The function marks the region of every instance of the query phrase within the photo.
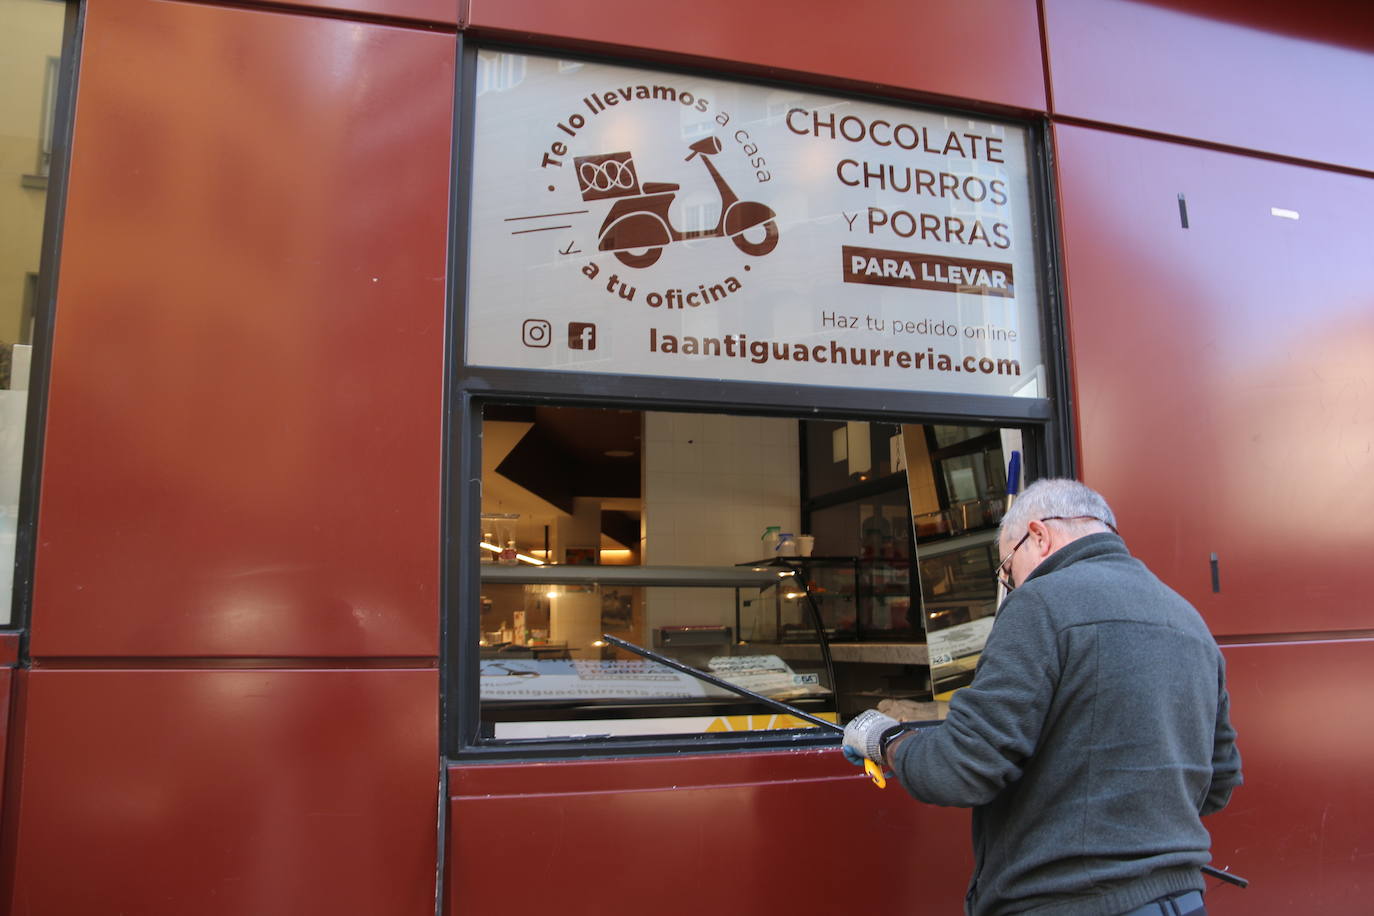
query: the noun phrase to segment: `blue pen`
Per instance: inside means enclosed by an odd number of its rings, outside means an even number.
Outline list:
[[[1010,452],[1007,470],[1006,497],[1006,509],[1010,509],[1016,496],[1019,492],[1020,485],[1021,453],[1017,449]]]

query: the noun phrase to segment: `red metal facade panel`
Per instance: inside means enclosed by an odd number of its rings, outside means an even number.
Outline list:
[[[1045,110],[1045,97],[1039,22],[1035,4],[1018,0],[932,0],[920,3],[898,3],[864,0],[842,4],[799,4],[782,0],[757,0],[745,3],[723,0],[692,4],[647,4],[630,0],[470,0],[469,27],[523,40],[573,42],[609,49],[625,46],[638,56],[646,53],[737,62],[753,69],[776,68],[1027,109]]]
[[[282,0],[286,5],[346,14],[358,14],[393,19],[407,19],[456,26],[459,16],[459,0]]]
[[[555,912],[576,916],[647,910],[666,916],[694,916],[711,907],[730,913],[830,914],[853,909],[854,881],[864,874],[884,883],[873,899],[884,899],[902,912],[953,912],[959,909],[971,869],[967,811],[919,805],[894,784],[880,792],[834,750],[741,755],[626,759],[576,763],[451,767],[447,900],[451,913],[496,913],[510,908],[513,888],[519,887],[520,912]]]
[[[0,823],[3,823],[3,814],[5,810],[6,782],[5,778],[10,724],[12,688],[15,671],[13,667],[0,667]],[[2,873],[5,856],[0,855],[0,873]]]
[[[437,654],[437,585],[445,248],[454,44],[451,35],[285,14],[144,0],[91,0],[87,18],[56,322],[33,612],[34,655],[336,656]]]
[[[342,913],[433,914],[436,843],[438,677],[434,669],[384,670],[84,671],[34,669],[29,677],[13,913],[135,913],[145,916],[299,916]]]
[[[1214,862],[1252,880],[1248,891],[1224,886],[1208,894],[1207,909],[1215,916],[1283,916],[1287,914],[1368,914],[1374,894],[1374,870],[1370,868],[1369,825],[1374,822],[1374,722],[1374,640],[1224,647],[1235,722],[1246,784],[1235,791],[1230,807],[1206,821],[1212,833]]]
[[[1264,4],[1234,0],[1190,0],[1186,2],[1138,2],[1134,0],[1043,0],[1053,103],[1055,113],[1368,170],[1374,167],[1374,21],[1367,2]]]
[[[8,765],[9,738],[11,730],[12,699],[14,695],[16,670],[14,666],[17,661],[20,638],[17,632],[0,632],[0,847],[6,847],[6,837],[3,831],[6,793],[9,772]],[[3,876],[7,873],[8,855],[0,851],[0,892],[4,886]]]
[[[1287,633],[1374,627],[1374,609],[1366,598],[1368,547],[1374,540],[1374,402],[1367,383],[1374,360],[1374,259],[1369,258],[1367,218],[1374,209],[1374,180],[1084,129],[1056,128],[1073,373],[1084,480],[1103,491],[1118,512],[1127,541],[1161,577],[1195,603],[1218,634]],[[1212,593],[1209,558],[1218,554],[1220,593]],[[1189,228],[1182,228],[1179,195],[1185,196]],[[1297,220],[1272,215],[1275,207],[1297,212]]]

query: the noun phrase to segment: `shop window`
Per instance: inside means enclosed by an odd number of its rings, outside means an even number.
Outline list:
[[[996,609],[994,569],[999,478],[977,478],[989,512],[958,526],[948,524],[917,539],[914,519],[950,504],[934,485],[945,459],[922,447],[909,468],[906,441],[937,441],[933,427],[598,408],[488,404],[483,410],[481,535],[473,553],[480,572],[479,652],[482,735],[495,740],[755,731],[807,727],[807,723],[607,643],[608,634],[833,722],[882,698],[930,702],[970,670],[982,643],[970,636]],[[981,429],[966,442],[983,444],[988,464],[1000,462],[1002,432]],[[943,659],[932,668],[928,629]],[[837,461],[838,432],[849,438]],[[828,465],[843,466],[844,481]]]
[[[496,738],[703,733],[800,727],[806,723],[605,643],[603,634],[612,635],[833,721],[836,701],[801,578],[770,554],[783,551],[795,559],[799,546],[775,551],[778,531],[800,546],[797,420],[550,406],[516,407],[489,405],[483,413],[481,542],[476,547],[480,576],[480,686],[484,734]]]
[[[53,139],[56,120],[59,65],[64,32],[65,4],[50,0],[3,0],[0,4],[0,65],[3,69],[4,103],[0,108],[0,135],[6,139],[0,154],[0,254],[0,626],[11,623],[11,602],[35,313],[39,308],[40,268],[46,209],[46,191],[54,153]]]

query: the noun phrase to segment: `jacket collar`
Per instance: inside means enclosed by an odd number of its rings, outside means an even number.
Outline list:
[[[1110,532],[1100,532],[1085,536],[1069,543],[1052,554],[1039,564],[1025,579],[1022,584],[1082,560],[1111,555],[1126,557],[1131,556],[1122,538]]]

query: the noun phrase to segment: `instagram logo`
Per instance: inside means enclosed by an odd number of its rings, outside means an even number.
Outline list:
[[[547,320],[539,319],[527,319],[523,322],[521,337],[524,346],[534,348],[546,348],[550,346],[552,334],[551,324]]]
[[[569,322],[568,327],[568,345],[570,349],[587,350],[595,350],[597,346],[596,327],[595,323]]]

